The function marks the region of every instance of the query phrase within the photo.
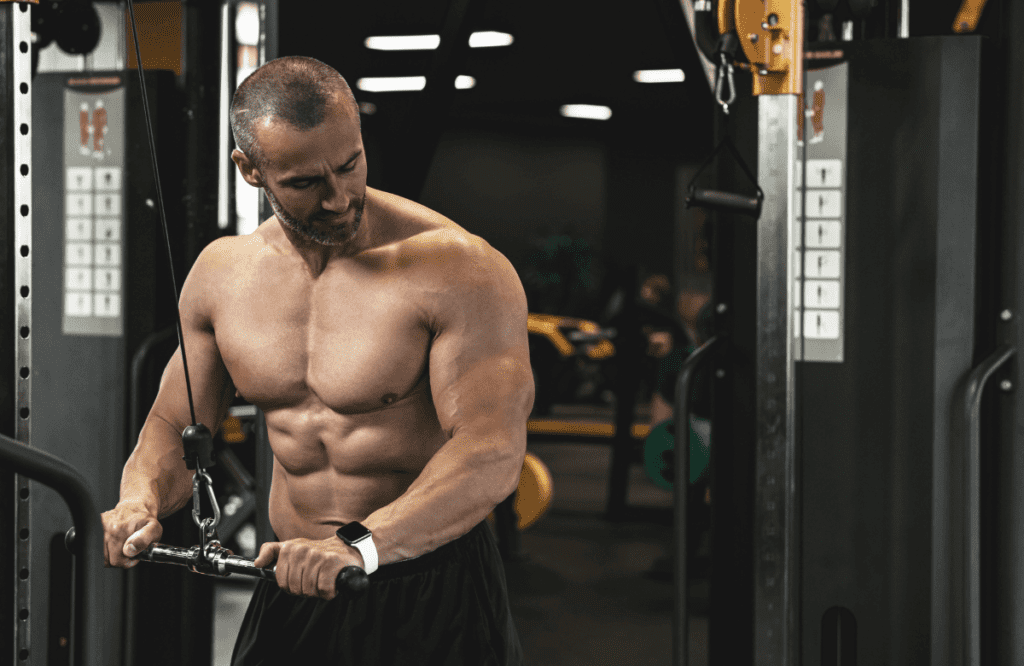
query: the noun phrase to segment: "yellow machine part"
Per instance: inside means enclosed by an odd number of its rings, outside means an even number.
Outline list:
[[[551,473],[541,460],[530,453],[526,454],[514,504],[514,509],[517,516],[517,528],[521,531],[532,525],[544,515],[550,506],[553,495],[553,486]],[[494,512],[486,517],[493,526],[495,519]]]
[[[987,0],[964,0],[954,20],[952,27],[953,31],[960,34],[973,32],[976,29]]]
[[[222,438],[225,442],[232,443],[239,443],[244,442],[246,438],[242,428],[241,420],[234,416],[229,416],[223,421],[220,433]]]
[[[735,29],[744,52],[751,65],[753,77],[753,94],[802,94],[804,44],[803,39],[804,9],[802,0],[720,0],[718,17],[719,31],[723,34]]]

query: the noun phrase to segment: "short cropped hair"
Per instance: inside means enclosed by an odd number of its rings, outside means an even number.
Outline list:
[[[262,168],[265,158],[256,135],[256,128],[268,118],[281,120],[300,130],[312,129],[322,123],[334,102],[340,101],[350,108],[357,123],[359,122],[359,108],[351,89],[343,77],[331,66],[312,58],[301,56],[286,56],[268,62],[247,77],[234,92],[230,112],[230,124],[236,145],[257,168]]]

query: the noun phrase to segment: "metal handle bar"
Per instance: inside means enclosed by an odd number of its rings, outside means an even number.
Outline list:
[[[254,566],[254,559],[237,555],[214,540],[208,544],[205,553],[199,545],[187,548],[155,543],[137,555],[134,559],[148,562],[184,566],[197,573],[209,575],[225,576],[237,574],[261,578],[271,581],[276,581],[276,566],[262,568]],[[335,590],[339,592],[345,589],[352,593],[362,593],[369,585],[368,576],[362,568],[355,566],[346,566],[339,572],[335,584]],[[75,552],[75,527],[68,529],[65,539],[65,545],[71,552]]]
[[[84,574],[100,564],[99,555],[102,551],[102,527],[90,487],[84,476],[65,461],[43,451],[34,448],[0,434],[0,461],[5,469],[31,478],[57,491],[62,497],[70,510],[74,523],[82,528],[83,540],[87,542],[86,553],[76,561],[75,590],[75,611],[87,608],[101,608],[104,590],[100,577]],[[73,640],[75,663],[87,666],[97,663],[98,657],[94,647],[102,634],[103,618],[101,613],[84,614],[78,611]]]
[[[677,379],[674,412],[676,436],[674,463],[674,516],[675,542],[674,579],[676,583],[676,596],[674,609],[673,666],[687,666],[689,655],[688,581],[687,506],[690,473],[689,436],[689,419],[691,386],[698,367],[710,356],[709,352],[722,338],[715,336],[691,353],[685,361]]]
[[[757,218],[760,214],[761,198],[717,190],[703,189],[693,189],[684,201],[687,207],[697,207],[751,215]]]
[[[961,387],[960,405],[962,422],[966,427],[966,457],[965,466],[967,471],[966,536],[964,543],[964,593],[966,609],[964,644],[965,664],[976,666],[981,663],[981,572],[983,567],[980,550],[981,532],[981,401],[985,386],[999,368],[1016,354],[1015,346],[1003,345],[997,349],[970,373]]]

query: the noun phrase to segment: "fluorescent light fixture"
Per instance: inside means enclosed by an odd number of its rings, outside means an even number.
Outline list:
[[[372,36],[367,38],[364,43],[368,49],[394,51],[399,50],[432,50],[438,48],[441,36],[434,34],[426,35],[384,36]]]
[[[507,33],[492,31],[473,32],[469,39],[469,46],[472,48],[479,48],[509,46],[513,43],[514,39],[512,35]]]
[[[659,69],[657,70],[639,70],[634,72],[633,77],[636,82],[645,83],[656,83],[683,82],[685,79],[685,75],[682,69]]]
[[[415,91],[422,90],[426,84],[426,76],[412,76],[410,77],[370,77],[357,79],[357,87],[362,90],[372,92],[407,91]]]
[[[475,78],[467,75],[461,75],[456,78],[455,85],[456,89],[466,89],[473,88],[476,84]]]
[[[402,50],[432,50],[437,49],[440,43],[440,36],[436,34],[429,34],[425,35],[383,36],[370,36],[363,42],[367,48],[375,50],[395,51]],[[514,40],[513,36],[507,33],[492,31],[482,31],[472,33],[469,39],[469,47],[474,48],[498,47],[511,45]]]
[[[564,105],[559,109],[562,116],[570,118],[578,118],[600,120],[608,120],[612,115],[612,110],[606,106],[583,104],[572,104],[568,105]]]

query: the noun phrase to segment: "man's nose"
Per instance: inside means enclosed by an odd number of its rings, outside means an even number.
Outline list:
[[[348,208],[351,200],[351,196],[346,187],[344,179],[335,175],[326,180],[327,186],[324,197],[321,203],[322,208],[329,211],[339,213],[345,212]]]

